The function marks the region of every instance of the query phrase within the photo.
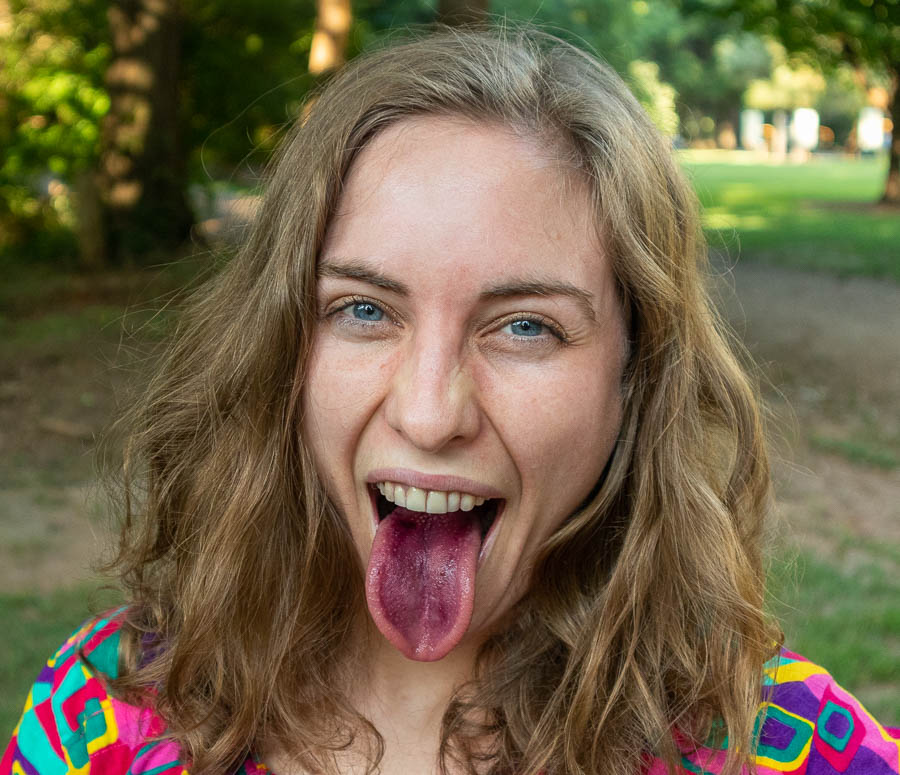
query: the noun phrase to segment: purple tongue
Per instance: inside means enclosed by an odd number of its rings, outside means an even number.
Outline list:
[[[425,514],[398,507],[381,521],[377,529],[367,570],[366,593],[370,614],[382,634],[407,657],[421,661],[434,661],[442,658],[458,643],[467,629],[473,608],[476,567],[481,544],[480,523],[476,511],[441,514]]]

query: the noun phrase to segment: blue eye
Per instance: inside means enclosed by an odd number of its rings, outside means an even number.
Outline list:
[[[509,330],[516,336],[531,337],[537,337],[544,333],[545,326],[539,322],[532,320],[525,319],[512,322],[508,326]]]
[[[355,318],[367,322],[377,322],[383,319],[384,315],[384,311],[374,304],[370,302],[358,302],[348,306]]]

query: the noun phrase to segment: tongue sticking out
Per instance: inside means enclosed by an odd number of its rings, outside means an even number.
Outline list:
[[[480,522],[476,512],[453,512],[446,514],[426,514],[397,507],[381,521],[376,531],[366,575],[366,595],[370,614],[382,634],[407,657],[421,661],[434,661],[442,658],[460,641],[468,626],[473,608],[476,567],[481,544]]]

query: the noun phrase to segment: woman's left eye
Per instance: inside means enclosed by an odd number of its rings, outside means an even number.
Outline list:
[[[553,322],[541,317],[531,316],[511,317],[496,330],[512,342],[529,340],[536,345],[554,342],[558,344],[568,344],[568,338],[564,330]]]

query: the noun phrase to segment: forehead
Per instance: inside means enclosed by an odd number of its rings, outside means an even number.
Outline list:
[[[590,198],[590,191],[585,177],[574,169],[561,152],[563,140],[526,134],[494,122],[475,122],[463,117],[441,116],[423,116],[403,120],[393,124],[375,136],[358,154],[344,183],[341,205],[336,215],[340,216],[380,190],[389,196],[422,195],[422,183],[427,183],[435,195],[474,193],[487,190],[501,198],[497,205],[510,204],[508,196],[522,193],[521,184],[533,184],[532,199],[543,192],[546,196],[565,200],[568,210],[574,204],[585,204]],[[522,199],[513,203],[522,207]]]
[[[584,282],[604,269],[588,182],[561,159],[556,147],[497,125],[443,117],[422,117],[398,122],[377,135],[357,156],[344,183],[342,197],[331,221],[323,253],[331,261],[366,259],[380,265],[386,261],[400,270],[412,270],[423,263],[446,278],[482,273],[524,273],[557,269]]]

